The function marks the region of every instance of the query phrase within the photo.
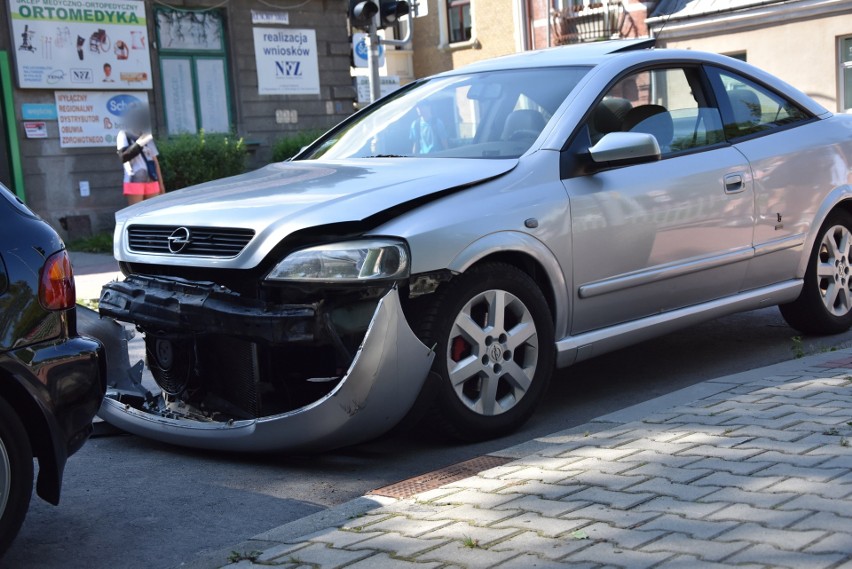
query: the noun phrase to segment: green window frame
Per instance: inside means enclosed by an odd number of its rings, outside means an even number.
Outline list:
[[[157,7],[155,13],[159,58],[162,97],[168,135],[203,131],[208,132],[229,132],[233,130],[233,116],[231,91],[222,12],[217,10],[194,11]]]

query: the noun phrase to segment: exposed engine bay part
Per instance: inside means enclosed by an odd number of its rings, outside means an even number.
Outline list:
[[[228,354],[213,364],[220,365],[223,360],[232,361],[231,369],[219,369],[220,380],[226,380],[228,388],[194,399],[186,394],[200,388],[190,381],[181,387],[177,367],[168,378],[160,377],[159,382],[172,381],[171,389],[184,388],[180,398],[163,392],[153,395],[127,378],[126,371],[111,384],[98,415],[112,425],[135,434],[174,444],[200,448],[245,452],[319,450],[334,448],[374,438],[394,426],[411,408],[429,371],[434,355],[412,332],[402,311],[398,292],[395,286],[379,299],[366,330],[349,366],[339,378],[317,377],[307,383],[318,386],[320,395],[296,408],[275,414],[252,416],[258,412],[251,395],[264,395],[262,389],[251,390],[246,382],[257,382],[246,362],[260,361],[259,355],[266,347],[257,342],[214,334],[202,340],[212,344],[196,348],[196,355],[220,354],[229,346],[242,353]],[[153,347],[158,364],[184,365],[174,359],[175,344],[165,349],[157,340],[171,341],[168,336],[154,335]],[[128,359],[126,355],[108,353],[108,357]],[[203,373],[195,378],[205,383],[209,376]],[[201,366],[198,371],[207,372],[214,368]],[[233,377],[238,367],[244,377]],[[270,324],[281,331],[282,324]],[[114,343],[111,350],[122,348]],[[108,286],[103,296],[111,292]],[[297,309],[296,321],[301,320]]]
[[[453,276],[453,271],[445,270],[412,276],[410,280],[409,285],[409,297],[414,298],[425,295],[434,293],[442,283],[450,280]]]

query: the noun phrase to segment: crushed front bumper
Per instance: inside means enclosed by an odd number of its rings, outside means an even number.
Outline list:
[[[204,421],[152,412],[139,403],[152,397],[130,373],[112,378],[98,415],[109,423],[131,433],[169,443],[198,448],[245,452],[326,450],[368,440],[385,432],[399,422],[412,406],[429,371],[434,355],[413,333],[403,313],[397,289],[393,287],[379,300],[364,337],[345,374],[329,393],[306,405],[283,413],[242,420]],[[294,307],[285,314],[259,316],[256,308],[246,305],[240,308],[232,303],[212,303],[214,310],[206,310],[191,301],[162,313],[163,326],[208,327],[217,325],[216,310],[223,310],[231,315],[238,309],[246,310],[246,329],[228,331],[256,336],[260,332],[255,325],[261,321],[263,332],[280,340],[304,341],[312,335],[309,331],[316,315],[310,309]],[[129,362],[119,342],[107,346],[108,358]],[[195,315],[182,323],[174,319],[176,314]],[[155,316],[157,310],[146,310],[140,312]],[[180,303],[179,294],[169,302]],[[109,291],[105,288],[101,307]]]

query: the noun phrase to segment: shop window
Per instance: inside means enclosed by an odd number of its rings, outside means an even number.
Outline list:
[[[449,38],[449,43],[458,43],[470,40],[472,36],[471,0],[446,0]]]
[[[226,57],[224,31],[221,12],[215,10],[201,11],[186,11],[167,8],[157,8],[155,12],[164,107],[168,134],[195,133],[202,129],[206,132],[229,132],[231,128],[231,111],[228,70]]]
[[[839,80],[839,110],[848,112],[852,111],[852,35],[839,39],[840,56],[839,60],[840,66],[838,78]]]

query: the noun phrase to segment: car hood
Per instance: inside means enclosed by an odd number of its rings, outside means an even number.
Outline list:
[[[298,230],[320,225],[360,221],[408,202],[417,202],[453,189],[466,187],[501,175],[513,169],[518,163],[517,159],[491,160],[417,158],[373,158],[327,161],[300,161],[276,163],[246,174],[206,183],[170,193],[122,210],[116,214],[118,228],[134,224],[146,225],[236,228],[252,228],[256,235],[239,256],[227,260],[179,255],[138,254],[129,250],[122,238],[115,250],[118,259],[133,262],[152,262],[154,256],[159,264],[200,265],[234,268],[254,267],[285,237]]]

